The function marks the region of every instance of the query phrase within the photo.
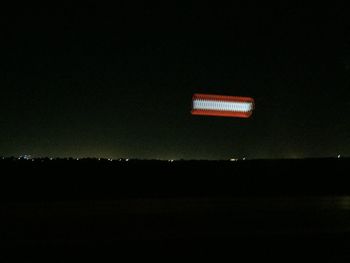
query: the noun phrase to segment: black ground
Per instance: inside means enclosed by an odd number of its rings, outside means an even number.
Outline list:
[[[58,258],[64,262],[71,258],[72,251],[89,258],[91,253],[102,248],[105,252],[97,254],[97,261],[108,251],[116,259],[126,254],[131,257],[160,256],[166,261],[176,256],[212,257],[216,261],[219,257],[240,260],[253,260],[276,259],[281,261],[320,260],[330,262],[350,262],[350,182],[348,170],[350,159],[277,160],[273,161],[262,160],[230,162],[184,161],[173,162],[143,161],[71,160],[18,160],[10,159],[1,161],[1,214],[2,222],[0,226],[2,247],[11,251],[52,251],[49,262]],[[82,248],[86,252],[78,253]],[[68,249],[68,254],[62,253]]]

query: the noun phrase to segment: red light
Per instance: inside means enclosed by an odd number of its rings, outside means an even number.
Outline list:
[[[254,107],[254,99],[249,97],[226,96],[222,95],[198,94],[194,94],[192,100],[192,109],[191,114],[194,115],[219,116],[228,117],[249,118],[252,114]]]

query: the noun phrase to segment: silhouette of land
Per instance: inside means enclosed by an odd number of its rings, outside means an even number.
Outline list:
[[[202,253],[217,253],[229,255],[233,258],[251,257],[257,259],[267,254],[288,256],[315,255],[333,262],[339,259],[345,262],[350,258],[350,183],[349,171],[350,160],[345,158],[335,159],[328,159],[219,161],[161,161],[119,160],[115,161],[91,159],[75,160],[56,160],[42,159],[28,160],[6,159],[0,162],[2,169],[1,184],[1,239],[6,247],[77,246],[94,247],[101,243],[111,245],[122,241],[125,247],[131,240],[171,242],[189,245],[196,251]]]

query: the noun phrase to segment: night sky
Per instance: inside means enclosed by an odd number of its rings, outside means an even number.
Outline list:
[[[26,7],[3,10],[0,19],[4,29],[2,35],[0,90],[0,156],[31,155],[35,157],[80,157],[186,159],[274,158],[330,157],[350,155],[350,35],[347,10],[343,8],[314,9],[299,9],[282,5],[272,9],[239,8],[234,6],[191,5],[167,4],[163,6],[133,3],[110,7],[94,5],[55,7]],[[257,107],[250,119],[194,116],[190,114],[193,93],[206,93],[254,97]]]

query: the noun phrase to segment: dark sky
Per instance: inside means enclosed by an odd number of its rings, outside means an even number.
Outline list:
[[[237,157],[259,158],[324,157],[350,154],[350,32],[346,9],[341,7],[324,10],[283,6],[269,9],[239,8],[234,6],[194,5],[168,4],[162,6],[156,5],[121,4],[117,6],[94,5],[57,7],[24,7],[1,10],[2,38],[0,91],[0,155],[7,156],[25,154],[36,156],[56,156],[125,158],[226,159]],[[253,97],[256,101],[256,110],[250,119],[223,118],[190,116],[192,93],[210,93]]]

